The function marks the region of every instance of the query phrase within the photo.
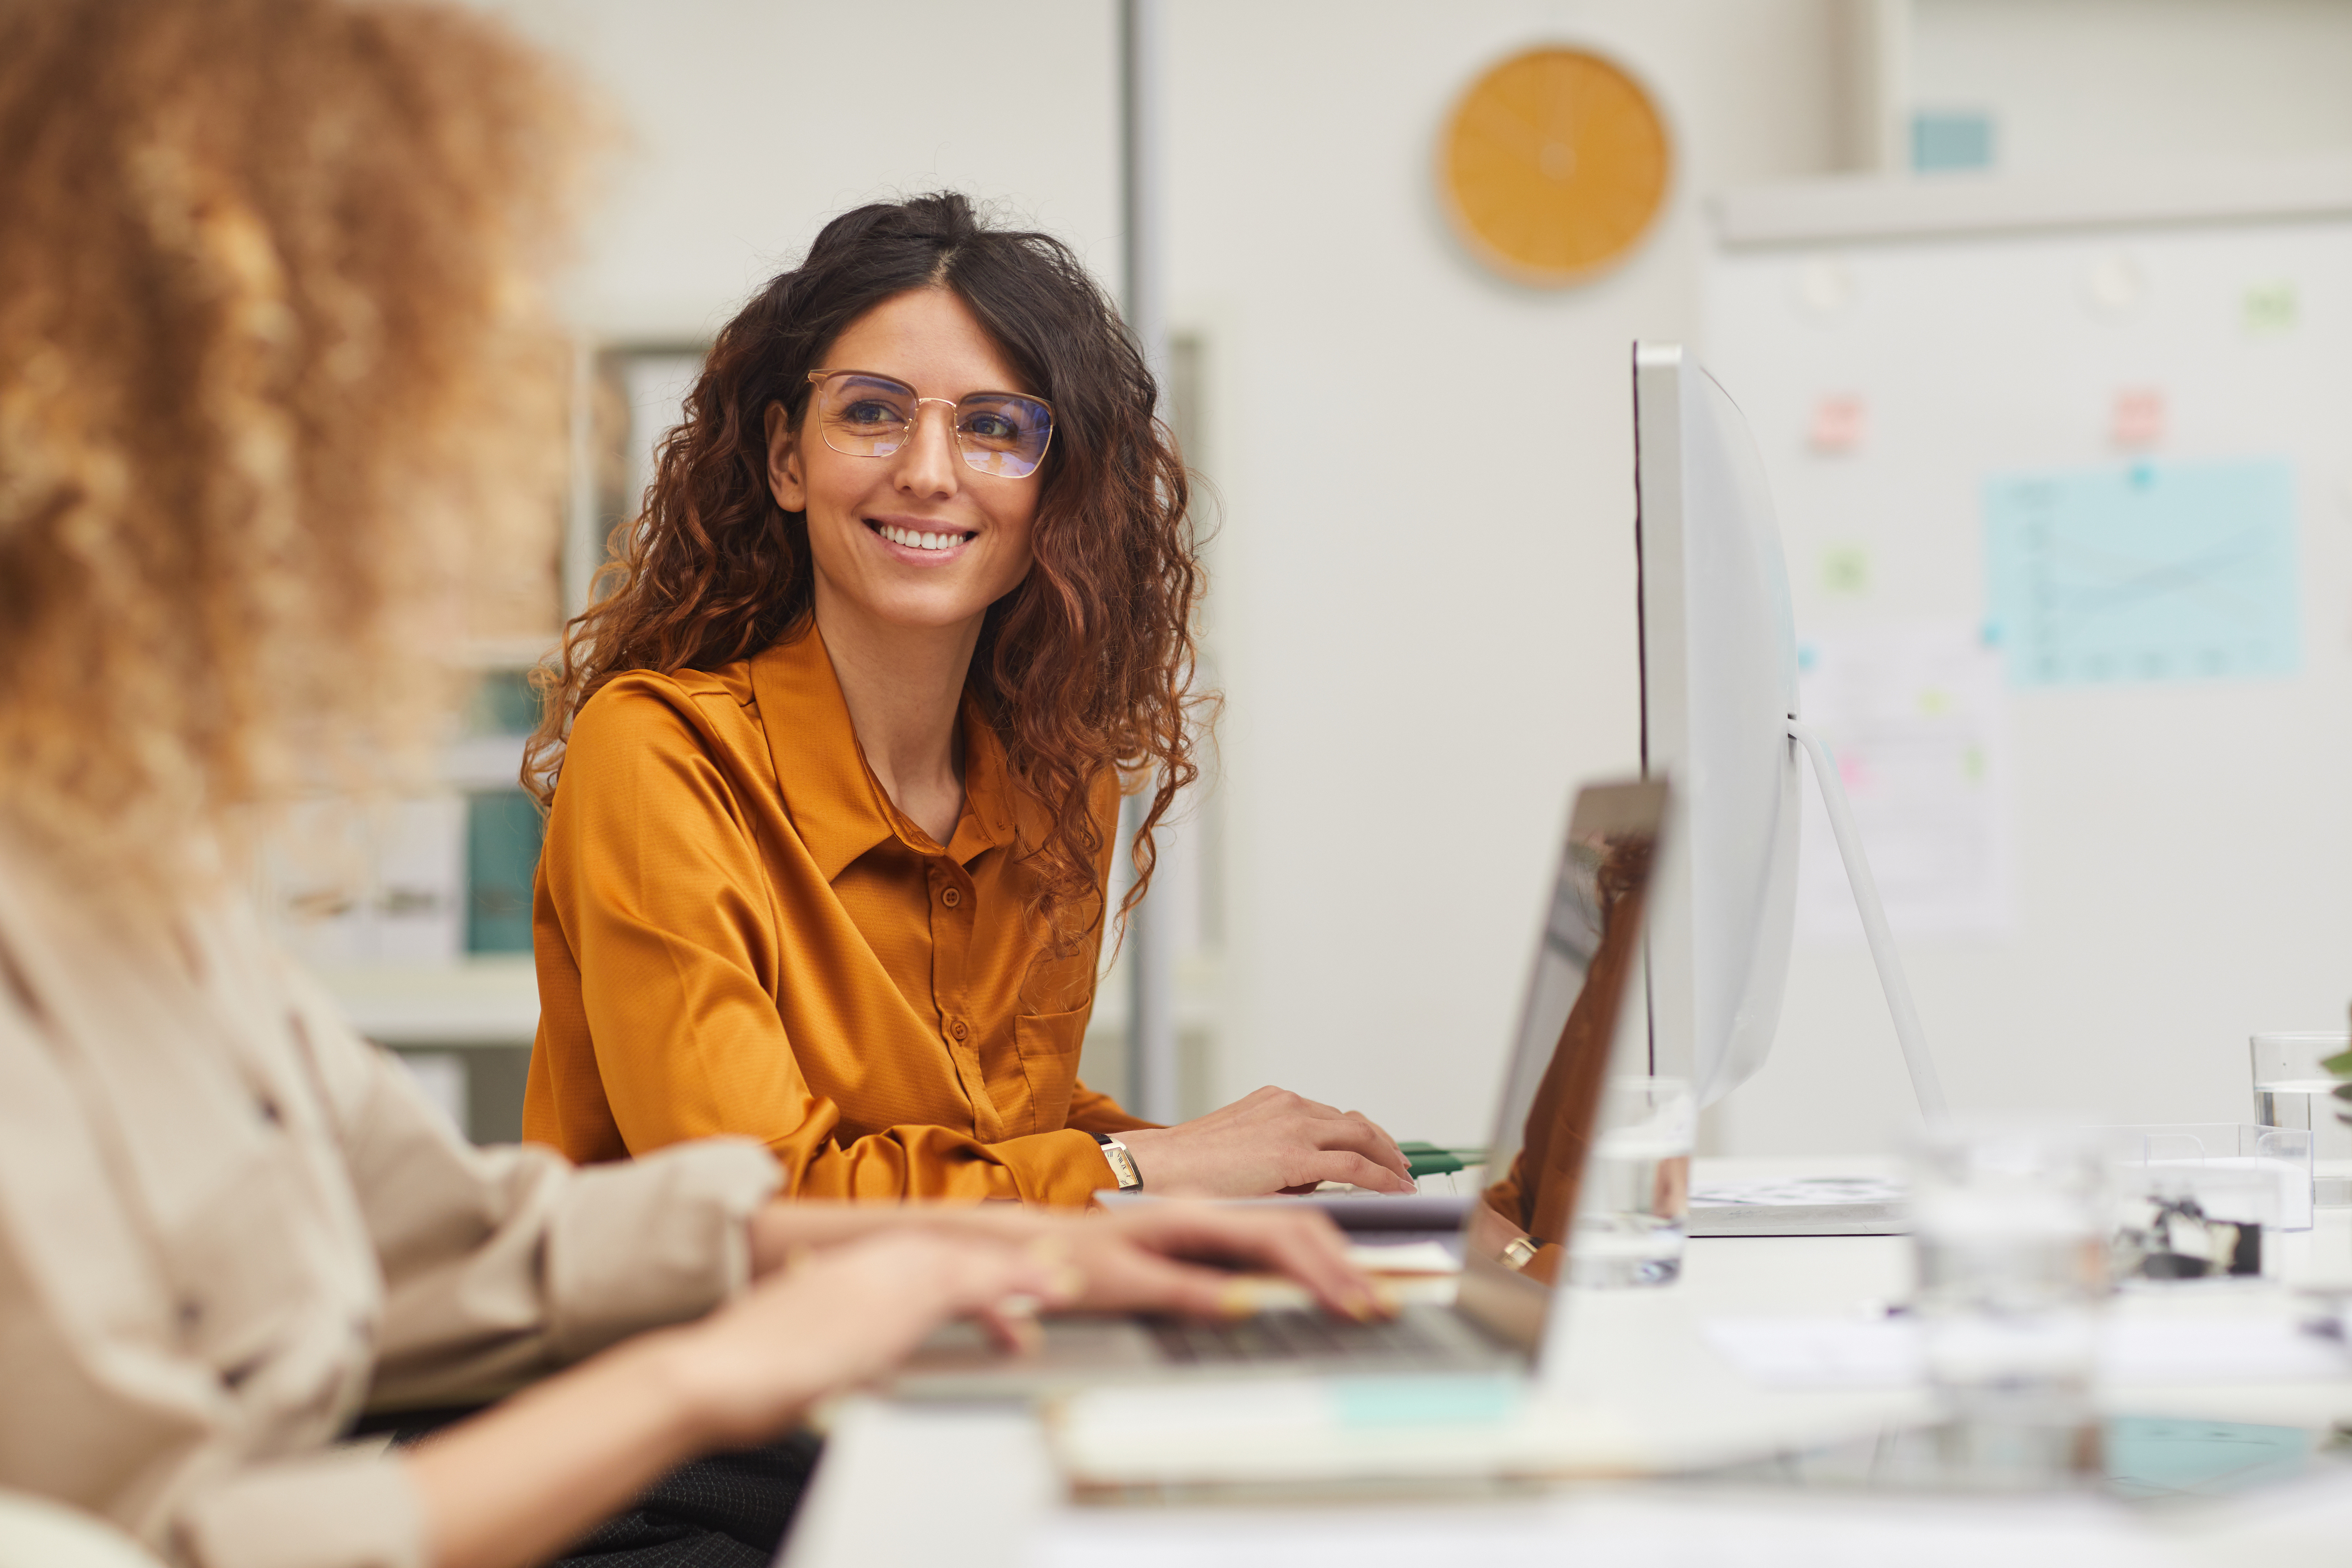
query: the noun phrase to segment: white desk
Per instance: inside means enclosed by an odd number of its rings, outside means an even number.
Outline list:
[[[1538,1500],[1506,1502],[1304,1507],[1079,1509],[1064,1503],[1033,1419],[1019,1413],[927,1410],[869,1401],[845,1406],[784,1560],[785,1568],[1142,1568],[1213,1563],[1218,1568],[1350,1568],[1442,1553],[1469,1563],[1622,1562],[1645,1568],[1706,1563],[2016,1568],[2028,1563],[2277,1565],[2352,1562],[2352,1479],[2290,1484],[2225,1503],[2137,1510],[2091,1497],[1971,1500],[1772,1494],[1654,1484],[1568,1487]],[[1572,1326],[1565,1383],[1580,1400],[1741,1423],[1775,1413],[1801,1426],[1840,1413],[1894,1407],[1916,1395],[1879,1393],[1777,1393],[1758,1388],[1708,1348],[1696,1325],[1711,1317],[1837,1313],[1905,1298],[1910,1286],[1907,1243],[1896,1237],[1693,1240],[1683,1282],[1670,1289],[1600,1294]],[[2108,1390],[2107,1404],[2125,1412],[2308,1426],[2352,1415],[2352,1376],[2320,1382]],[[2352,1211],[2330,1211],[2317,1232],[2280,1239],[2286,1279],[2352,1278]],[[2284,1287],[2196,1288],[2167,1299],[2127,1297],[2119,1312],[2166,1314],[2287,1309]]]

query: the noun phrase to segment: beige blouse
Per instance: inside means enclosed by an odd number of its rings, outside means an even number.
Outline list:
[[[77,900],[27,853],[0,841],[0,1482],[104,1514],[176,1563],[212,1568],[415,1568],[425,1562],[419,1510],[402,1466],[374,1451],[333,1445],[363,1405],[422,1406],[481,1400],[641,1329],[701,1313],[740,1287],[747,1274],[748,1218],[778,1185],[775,1162],[754,1142],[710,1140],[629,1163],[577,1171],[545,1148],[469,1148],[386,1056],[355,1037],[237,908],[145,933]]]

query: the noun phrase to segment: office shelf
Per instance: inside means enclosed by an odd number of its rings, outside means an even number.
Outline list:
[[[540,1011],[535,972],[529,954],[482,956],[449,965],[357,965],[322,971],[320,975],[358,1031],[378,1044],[398,1048],[528,1048],[534,1037]]]

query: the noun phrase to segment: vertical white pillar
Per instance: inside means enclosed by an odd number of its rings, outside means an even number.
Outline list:
[[[1161,0],[1121,0],[1122,191],[1125,236],[1123,305],[1129,326],[1165,395],[1169,359],[1164,309],[1161,34]],[[1131,946],[1129,1048],[1129,1110],[1155,1121],[1177,1120],[1180,1079],[1174,979],[1177,931],[1168,899],[1148,900],[1136,908],[1127,938]],[[1137,813],[1123,815],[1130,835]]]
[[[602,564],[604,541],[597,536],[598,498],[596,494],[593,409],[594,350],[585,335],[574,340],[569,398],[567,497],[560,563],[562,596],[559,621],[567,621],[587,606],[595,574]]]
[[[1853,172],[1899,176],[1910,171],[1910,67],[1913,28],[1912,0],[1843,0],[1839,21],[1843,106],[1841,165]]]

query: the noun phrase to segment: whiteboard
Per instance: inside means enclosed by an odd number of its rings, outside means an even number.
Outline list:
[[[1941,922],[1889,900],[1928,1037],[1955,1108],[2035,1107],[2126,1123],[2249,1119],[2248,1034],[2263,1029],[2343,1028],[2352,991],[2352,180],[2337,170],[2298,181],[2269,170],[2260,179],[2183,178],[2139,194],[1924,180],[1755,195],[1721,203],[1706,282],[1702,356],[1748,415],[1776,491],[1801,643],[1843,650],[1978,636],[2003,670],[1981,728],[1998,752],[1990,812],[2000,870],[1970,889],[1976,917]],[[2108,498],[2132,476],[2147,484],[2192,475],[2281,509],[2254,576],[2180,578],[2208,609],[2241,587],[2267,641],[2243,657],[2089,662],[2037,683],[2009,666],[1993,577],[2044,569],[1991,556],[1995,513],[2021,491]],[[1816,927],[1801,938],[1771,1062],[1722,1107],[1709,1139],[1727,1154],[1888,1149],[1916,1123],[1875,979],[1858,939]],[[2137,637],[2210,636],[2188,600],[2158,601]],[[2126,539],[2114,515],[2078,523],[2084,539]],[[1809,831],[1804,855],[1818,883],[1826,836]],[[2117,591],[2137,592],[2157,578],[2119,570]]]

